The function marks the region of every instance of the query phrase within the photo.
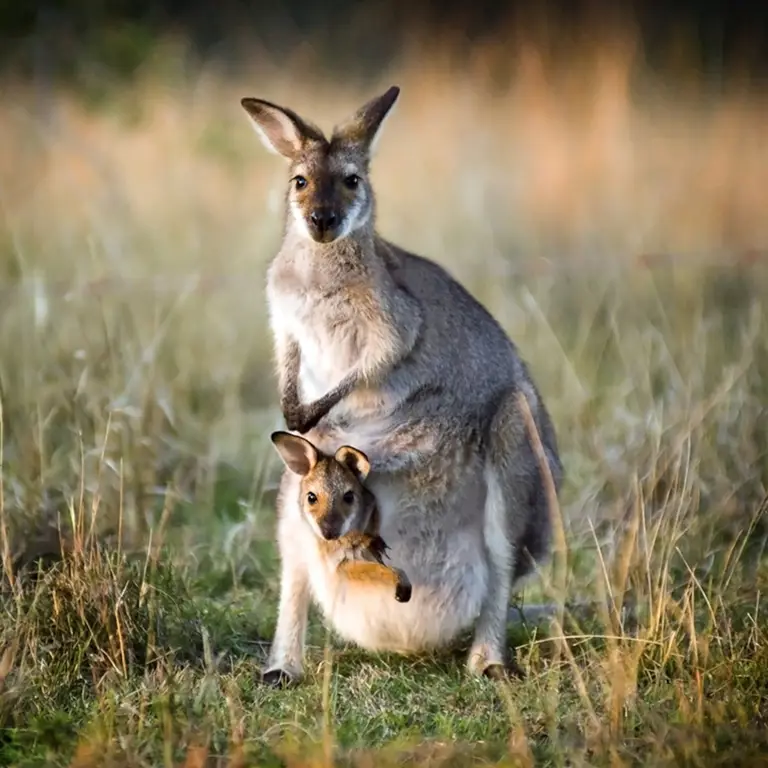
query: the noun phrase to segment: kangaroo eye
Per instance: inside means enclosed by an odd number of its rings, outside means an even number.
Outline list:
[[[354,492],[350,490],[350,491],[345,492],[344,496],[343,494],[343,499],[345,503],[349,504],[353,503],[353,502],[355,498]]]
[[[306,178],[300,175],[296,175],[292,180],[294,182],[296,189],[302,189],[306,187],[308,182]]]
[[[308,504],[313,505],[317,502],[317,497],[315,493],[313,492],[308,492],[307,495],[307,500]]]
[[[360,181],[359,175],[352,174],[345,177],[344,182],[345,186],[350,189],[356,189]]]

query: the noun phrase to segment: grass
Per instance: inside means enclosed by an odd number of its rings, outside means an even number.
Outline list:
[[[273,501],[279,463],[265,435],[279,424],[264,307],[263,270],[278,244],[281,164],[264,153],[240,112],[239,97],[248,93],[282,101],[326,125],[355,106],[372,90],[306,80],[296,67],[271,68],[262,59],[249,80],[226,80],[211,64],[184,80],[157,78],[150,69],[95,109],[70,92],[34,93],[28,84],[4,80],[0,125],[0,405],[2,587],[0,600],[0,763],[19,766],[458,765],[758,765],[768,756],[767,498],[768,271],[758,256],[768,240],[761,181],[768,171],[766,102],[758,92],[733,90],[714,98],[695,82],[661,91],[643,72],[632,47],[599,46],[567,68],[528,45],[516,61],[489,43],[458,70],[440,50],[404,59],[381,79],[403,86],[402,103],[387,129],[374,170],[383,233],[445,264],[499,318],[531,365],[557,425],[567,476],[560,501],[566,539],[566,597],[608,607],[567,614],[563,624],[512,626],[509,639],[526,677],[509,683],[469,679],[462,669],[468,637],[440,654],[411,659],[370,654],[337,642],[313,616],[305,685],[279,693],[257,683],[275,623],[277,589]],[[549,598],[559,573],[548,567],[516,600]]]

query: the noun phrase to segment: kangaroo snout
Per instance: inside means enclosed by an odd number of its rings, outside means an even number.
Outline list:
[[[318,242],[323,242],[332,240],[338,224],[339,218],[333,211],[325,209],[316,209],[310,213],[309,219],[311,236]]]

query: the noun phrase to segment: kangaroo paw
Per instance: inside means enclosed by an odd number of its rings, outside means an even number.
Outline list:
[[[298,679],[286,671],[278,668],[269,670],[262,673],[262,682],[266,685],[276,688],[285,688],[296,684]]]
[[[497,663],[488,665],[483,671],[482,675],[491,679],[498,680],[507,680],[512,678],[521,679],[525,679],[526,676],[524,670],[517,664],[515,660],[511,660],[502,665]]]

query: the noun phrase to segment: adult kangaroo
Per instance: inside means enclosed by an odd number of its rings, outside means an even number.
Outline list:
[[[409,575],[413,590],[409,603],[395,602],[388,586],[340,589],[337,575],[316,558],[312,525],[300,511],[298,474],[284,471],[278,498],[278,543],[282,564],[277,627],[264,680],[283,683],[301,678],[308,607],[312,594],[339,635],[367,649],[414,652],[443,645],[474,624],[474,636],[467,663],[473,673],[497,674],[504,665],[508,604],[513,585],[550,554],[551,534],[544,482],[517,403],[520,391],[527,398],[557,489],[563,476],[554,429],[531,376],[511,340],[488,312],[438,264],[397,247],[376,233],[374,195],[369,178],[370,157],[383,123],[399,96],[394,86],[366,104],[327,138],[320,129],[290,109],[253,97],[241,101],[267,148],[289,160],[284,240],[268,271],[267,298],[275,348],[281,406],[288,429],[304,434],[321,450],[332,455],[341,445],[351,445],[367,454],[372,466],[366,484],[379,502],[381,536],[389,544],[391,563]]]

